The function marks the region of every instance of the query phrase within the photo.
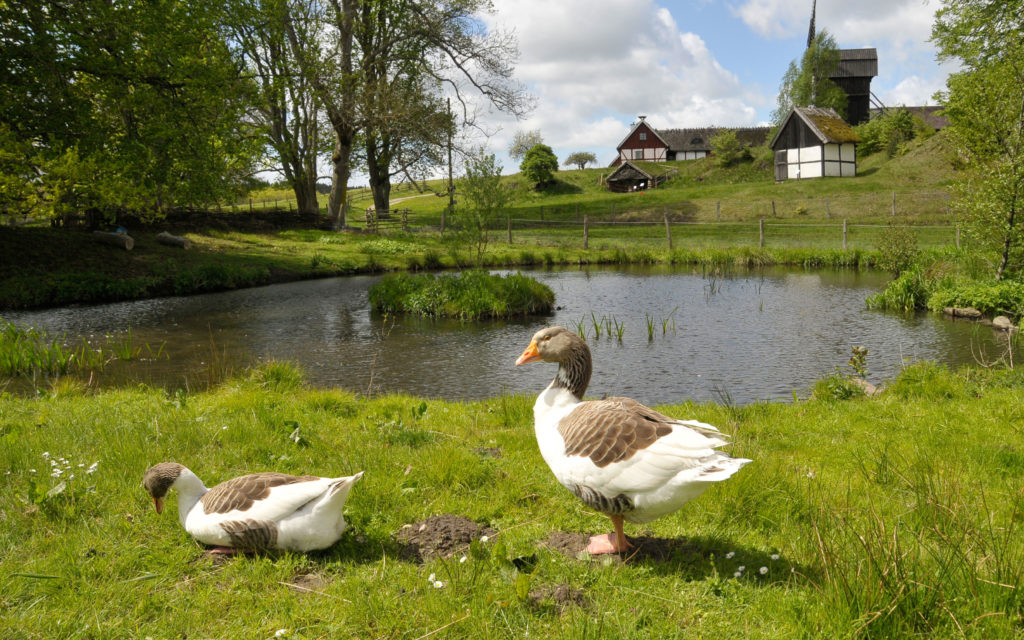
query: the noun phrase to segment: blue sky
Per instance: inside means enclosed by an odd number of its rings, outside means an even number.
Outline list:
[[[574,151],[593,151],[603,166],[614,158],[615,148],[640,113],[656,128],[706,126],[751,126],[766,123],[775,106],[779,82],[789,63],[803,54],[809,25],[811,0],[547,0],[494,0],[494,13],[484,18],[488,28],[514,31],[520,50],[516,76],[536,97],[537,107],[520,122],[497,113],[482,113],[486,134],[474,140],[496,154],[509,174],[518,170],[505,152],[516,130],[538,130],[561,160]],[[934,105],[933,93],[943,88],[951,66],[939,64],[928,40],[934,13],[940,4],[935,0],[864,0],[857,2],[818,0],[816,26],[830,31],[841,48],[876,47],[879,57],[879,75],[872,83],[872,90],[886,105]]]

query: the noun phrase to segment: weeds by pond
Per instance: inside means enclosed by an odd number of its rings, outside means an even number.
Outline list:
[[[929,363],[911,366],[876,397],[731,406],[689,403],[658,408],[670,415],[703,420],[733,434],[731,452],[755,461],[672,516],[626,530],[643,548],[630,561],[577,559],[560,540],[605,530],[606,524],[556,483],[538,453],[532,427],[533,394],[459,403],[394,395],[369,399],[341,391],[304,388],[299,372],[279,363],[244,373],[210,392],[173,394],[141,386],[93,393],[67,385],[27,398],[0,395],[4,571],[0,579],[0,637],[480,637],[661,638],[687,636],[751,638],[1018,638],[1024,625],[1020,586],[1024,581],[1024,445],[1022,439],[1024,376],[1018,371],[972,369],[957,373]],[[345,506],[351,528],[333,548],[312,555],[285,553],[212,559],[186,535],[177,520],[173,498],[159,517],[138,482],[148,465],[164,459],[184,462],[210,484],[250,471],[366,475]],[[443,514],[456,515],[495,533],[427,559],[410,556],[399,532]]]
[[[522,274],[495,275],[480,271],[466,271],[458,274],[399,274],[387,276],[371,288],[368,295],[371,304],[377,311],[385,313],[413,313],[428,316],[457,318],[471,320],[487,318],[505,318],[550,313],[554,303],[554,293],[548,286]]]

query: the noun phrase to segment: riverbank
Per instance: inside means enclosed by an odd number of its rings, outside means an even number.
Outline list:
[[[219,291],[304,279],[402,270],[415,271],[471,267],[471,248],[457,239],[429,230],[380,236],[356,232],[335,233],[316,229],[291,229],[261,232],[210,230],[182,233],[193,245],[188,250],[157,243],[158,229],[131,232],[136,244],[131,251],[96,242],[89,233],[64,229],[3,227],[0,236],[0,310],[50,307]],[[795,266],[869,268],[878,262],[877,241],[884,228],[868,227],[852,235],[843,250],[837,227],[823,237],[820,227],[778,225],[761,248],[755,224],[739,235],[735,225],[708,225],[697,230],[682,225],[674,232],[669,250],[664,224],[597,230],[584,249],[583,239],[556,229],[523,231],[510,244],[501,232],[495,232],[483,255],[484,267],[608,264],[689,264],[713,267],[791,265]],[[921,247],[947,246],[953,236],[948,229],[922,229]]]
[[[927,363],[911,366],[876,397],[731,406],[691,403],[660,408],[671,415],[702,419],[733,435],[730,452],[755,461],[671,517],[626,530],[642,548],[627,564],[575,558],[573,545],[580,535],[605,531],[607,519],[592,513],[556,483],[539,456],[532,430],[533,391],[475,402],[449,402],[405,396],[368,397],[303,387],[302,374],[287,365],[269,364],[204,393],[168,392],[139,385],[96,393],[67,380],[30,399],[0,395],[0,462],[8,489],[0,494],[5,560],[0,585],[2,637],[423,637],[535,637],[612,638],[700,636],[759,638],[936,637],[1015,638],[1023,627],[1018,587],[1024,580],[1024,538],[1019,531],[1024,503],[1024,450],[1020,447],[1024,377],[1015,371],[967,369],[957,373]],[[345,506],[351,529],[327,552],[212,559],[187,537],[176,520],[174,497],[159,517],[138,482],[148,465],[164,460],[183,462],[211,484],[250,470],[327,474],[367,473]],[[440,557],[429,552],[441,525],[476,538],[475,545],[440,544]]]

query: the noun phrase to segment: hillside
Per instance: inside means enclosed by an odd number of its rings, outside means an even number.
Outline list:
[[[718,168],[714,158],[666,163],[676,168],[680,174],[655,189],[631,193],[611,193],[601,182],[613,170],[607,167],[558,171],[556,184],[542,191],[535,190],[517,173],[506,176],[503,181],[516,192],[511,214],[514,219],[574,220],[579,216],[626,219],[661,218],[667,211],[675,221],[753,220],[762,217],[807,219],[848,218],[863,222],[887,221],[892,212],[893,196],[895,192],[897,214],[917,224],[947,222],[946,188],[954,174],[945,143],[946,137],[941,132],[923,141],[912,142],[906,154],[889,159],[883,151],[858,161],[857,178],[830,178],[776,183],[773,178],[770,151],[761,147],[754,160],[729,168]],[[437,225],[449,199],[432,195],[446,191],[444,181],[427,181],[424,196],[407,183],[394,186],[391,198],[414,214],[418,224]],[[352,223],[361,224],[362,211],[370,202],[365,191],[353,191]],[[287,193],[277,190],[254,194],[254,198],[287,198]]]

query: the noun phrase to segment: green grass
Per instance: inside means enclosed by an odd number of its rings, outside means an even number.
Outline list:
[[[626,531],[678,541],[670,558],[621,564],[581,561],[537,545],[555,531],[604,532],[610,525],[558,485],[539,456],[532,431],[532,396],[500,396],[470,404],[394,395],[368,399],[337,390],[305,389],[296,370],[273,363],[207,392],[173,394],[142,386],[95,393],[69,382],[30,397],[0,396],[0,471],[6,475],[1,499],[0,638],[254,637],[337,638],[490,638],[661,638],[706,637],[779,638],[1019,638],[1024,630],[1024,514],[1024,377],[1013,371],[967,370],[956,374],[930,363],[912,366],[875,398],[732,406],[686,404],[661,408],[672,415],[703,419],[733,434],[732,453],[755,461],[674,515]],[[166,459],[185,463],[210,484],[256,469],[322,475],[367,472],[346,503],[351,528],[331,550],[309,555],[288,553],[212,560],[180,529],[173,498],[159,517],[139,484],[147,466]],[[465,554],[420,564],[402,557],[395,535],[403,526],[439,514],[457,514],[492,526],[498,535]],[[528,596],[561,586],[583,592],[578,604],[559,607],[553,600]],[[533,557],[530,568],[508,560]]]
[[[521,317],[550,313],[554,305],[554,294],[550,287],[522,274],[495,275],[480,271],[465,271],[458,274],[400,274],[387,276],[369,290],[368,297],[373,308],[384,313],[410,313],[434,317],[448,317],[469,320]]]

